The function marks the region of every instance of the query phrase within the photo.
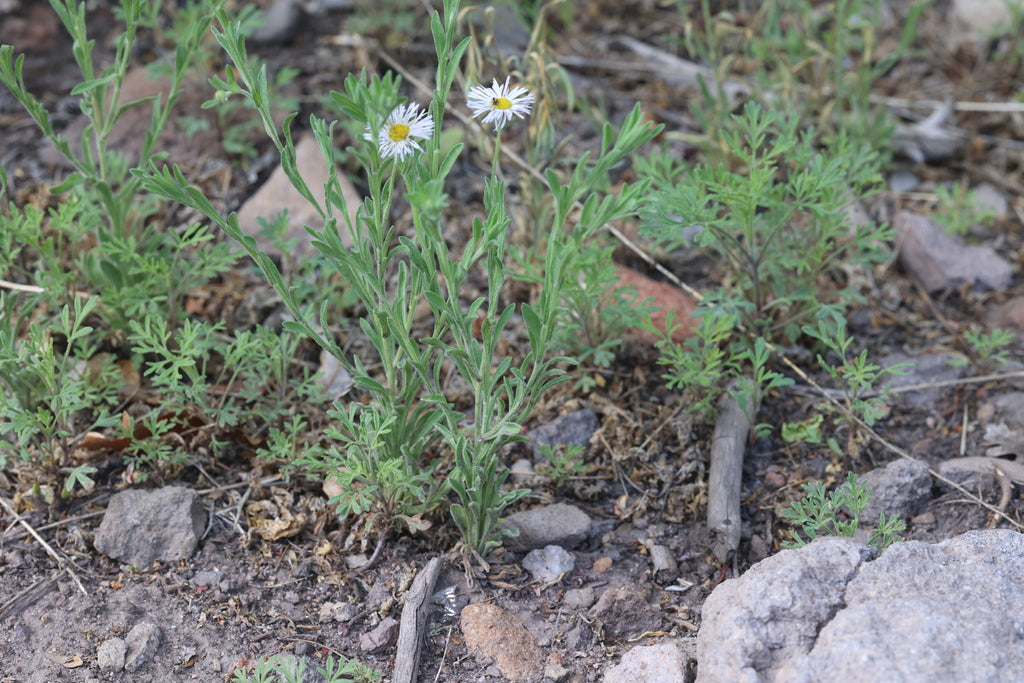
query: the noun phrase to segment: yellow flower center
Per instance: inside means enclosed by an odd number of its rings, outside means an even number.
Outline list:
[[[409,126],[403,123],[397,123],[389,126],[387,133],[391,141],[397,143],[404,141],[409,137],[410,131]]]
[[[493,97],[492,100],[492,106],[497,109],[502,110],[506,110],[512,107],[512,102],[508,98],[502,97]]]

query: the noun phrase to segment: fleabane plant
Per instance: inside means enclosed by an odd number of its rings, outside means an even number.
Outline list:
[[[608,170],[659,131],[645,124],[637,107],[617,134],[606,126],[597,162],[581,164],[567,182],[548,174],[559,211],[551,226],[542,293],[537,301],[519,306],[501,301],[500,292],[507,276],[504,263],[510,219],[506,207],[506,188],[500,177],[500,138],[495,145],[491,176],[484,181],[483,216],[474,218],[470,236],[459,253],[452,253],[444,239],[445,181],[462,150],[462,144],[442,153],[439,132],[456,72],[469,39],[456,42],[457,0],[445,0],[442,14],[434,13],[430,25],[438,60],[433,95],[427,106],[399,101],[400,81],[391,74],[369,78],[350,75],[333,98],[343,113],[365,128],[363,139],[348,152],[363,165],[369,193],[353,220],[338,185],[334,160],[334,123],[312,116],[309,123],[329,170],[324,202],[318,201],[297,169],[291,131],[294,115],[279,130],[270,116],[265,69],[252,69],[238,26],[219,13],[215,35],[237,68],[214,83],[224,94],[244,96],[260,116],[281,157],[282,167],[299,193],[313,205],[324,221],[323,229],[307,228],[315,246],[358,296],[366,311],[358,324],[378,357],[348,356],[331,334],[326,300],[317,315],[301,307],[273,261],[242,231],[234,214],[223,218],[177,167],[142,174],[145,187],[200,210],[242,245],[285,301],[295,318],[287,327],[310,337],[336,357],[352,376],[355,389],[350,400],[334,403],[333,447],[300,458],[299,463],[315,474],[336,479],[344,492],[335,499],[342,514],[362,514],[384,537],[398,523],[417,530],[429,526],[426,514],[452,497],[450,511],[462,534],[461,551],[480,560],[501,541],[500,514],[527,491],[506,489],[507,472],[498,455],[503,446],[522,438],[522,426],[545,391],[566,378],[564,367],[572,361],[551,355],[560,292],[574,272],[571,259],[583,241],[606,222],[635,210],[646,184],[623,187],[618,197],[597,195]],[[533,99],[526,87],[501,84],[469,91],[468,106],[499,132],[508,124],[529,115]],[[522,358],[498,357],[500,335],[516,320],[525,326],[530,347]],[[472,412],[459,411],[445,395],[454,375],[473,390]],[[398,231],[389,218],[394,196],[403,191],[411,211],[412,225]],[[485,294],[467,301],[464,286],[471,274],[486,281]],[[452,469],[442,473],[438,468],[446,449],[452,456]],[[567,219],[575,207],[581,207],[571,227]]]

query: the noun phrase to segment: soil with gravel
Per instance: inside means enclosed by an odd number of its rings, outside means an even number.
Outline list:
[[[848,471],[865,472],[900,457],[874,441],[863,442],[857,459],[838,457],[824,446],[785,444],[776,427],[813,416],[825,400],[804,385],[766,395],[757,420],[775,426],[770,435],[749,442],[743,472],[741,545],[731,562],[717,561],[706,522],[708,456],[713,426],[690,416],[685,398],[665,389],[655,350],[638,338],[625,347],[599,387],[582,394],[566,383],[548,394],[527,426],[532,431],[573,410],[591,409],[600,423],[584,454],[586,474],[556,485],[542,480],[510,513],[565,501],[591,518],[590,535],[572,550],[576,568],[552,582],[535,581],[522,565],[523,555],[499,548],[484,568],[450,553],[459,538],[443,514],[423,534],[392,534],[371,569],[360,570],[378,541],[355,521],[338,522],[318,482],[296,475],[283,479],[275,466],[255,459],[252,445],[238,438],[219,450],[187,433],[177,443],[191,454],[190,465],[135,486],[181,485],[199,491],[210,521],[194,555],[178,562],[131,568],[96,552],[92,542],[110,496],[127,487],[125,454],[111,451],[97,457],[97,487],[48,507],[31,498],[23,465],[10,461],[0,474],[0,496],[16,503],[21,522],[0,511],[0,682],[230,680],[234,673],[276,653],[306,658],[314,668],[331,655],[355,658],[389,678],[397,647],[379,628],[388,618],[399,619],[406,594],[417,573],[439,552],[445,563],[434,592],[454,586],[457,603],[491,601],[522,621],[541,647],[548,676],[561,681],[594,681],[630,647],[669,637],[691,644],[700,626],[700,605],[715,586],[777,551],[789,534],[779,511],[800,496],[799,484],[814,480],[841,482]],[[554,51],[567,60],[578,98],[603,101],[611,120],[620,119],[636,100],[644,102],[652,118],[676,128],[697,130],[686,101],[696,94],[668,83],[615,39],[624,34],[678,55],[684,20],[672,3],[602,1],[570,4],[578,15]],[[981,293],[964,286],[931,299],[893,259],[874,283],[868,304],[849,315],[857,343],[879,357],[899,351],[916,358],[946,349],[963,350],[963,326],[988,320],[994,308],[1023,293],[1019,276],[1006,291]],[[398,39],[385,32],[358,40],[344,39],[352,11],[341,7],[303,15],[275,44],[257,49],[275,69],[288,65],[300,69],[292,88],[305,114],[320,113],[320,98],[354,69],[386,69],[381,46],[414,74],[428,78],[433,68],[428,31]],[[994,399],[1017,389],[1009,379],[948,385],[919,404],[898,396],[876,428],[883,437],[933,467],[952,456],[983,453],[987,445],[976,418]],[[1020,132],[1017,118],[956,112],[951,122],[970,134],[970,144],[947,161],[925,165],[898,159],[894,171],[911,171],[925,182],[992,182],[1015,209],[979,242],[993,244],[1017,267],[1022,261],[1020,150],[998,142]],[[917,52],[877,83],[878,94],[914,99],[1007,100],[1024,75],[947,46],[944,2],[924,11],[918,43],[930,51]],[[77,81],[69,47],[45,3],[26,1],[0,17],[0,37],[23,42],[30,88],[52,112],[58,130],[72,123],[78,112],[69,92]],[[449,598],[439,595],[425,622],[418,681],[501,681],[497,667],[470,654]],[[35,201],[62,171],[44,160],[47,143],[5,90],[0,93],[0,161],[12,178],[16,202]],[[956,492],[935,488],[930,502],[907,521],[906,538],[937,542],[971,529],[1014,526],[1023,506],[1014,494],[1002,519]],[[217,170],[209,190],[226,210],[235,210],[266,178],[276,161],[264,145],[258,160],[245,169],[183,140],[185,163]],[[240,304],[267,287],[241,265],[238,272],[208,287],[203,314],[218,311],[262,323],[268,312]],[[136,670],[114,673],[99,666],[98,647],[146,622],[159,628],[156,649]],[[468,157],[453,172],[454,223],[478,213],[488,160]],[[270,541],[254,530],[245,511],[249,503],[274,500],[305,520],[298,534]],[[603,590],[630,585],[661,613],[653,629],[634,612],[593,610]],[[663,254],[663,262],[697,289],[714,282],[720,272],[701,258],[678,263]],[[887,192],[868,207],[876,220],[887,220],[915,199]],[[93,27],[100,32],[113,18],[104,3],[95,3]],[[792,355],[816,381],[830,385],[809,356]],[[625,249],[615,255],[621,263],[658,276]],[[566,115],[565,130],[589,130],[583,114]],[[985,502],[996,503],[1001,493],[996,486],[975,491]],[[317,349],[302,345],[303,359],[317,359]],[[657,564],[666,548],[675,566]],[[59,554],[55,561],[34,534]],[[567,144],[587,144],[582,133]],[[525,455],[512,449],[509,463]]]

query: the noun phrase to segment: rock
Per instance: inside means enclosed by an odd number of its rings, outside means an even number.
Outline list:
[[[994,413],[993,417],[998,416],[1010,429],[1020,429],[1024,428],[1024,392],[1015,391],[999,395],[993,398],[991,402],[994,409]]]
[[[214,569],[215,570],[202,570],[197,572],[191,579],[191,583],[196,586],[214,586],[220,583],[223,578],[223,574],[218,570]]]
[[[848,539],[825,538],[796,550],[785,550],[755,565],[743,576],[720,584],[704,604],[697,648],[700,680],[778,680],[807,682],[823,680],[903,680],[907,681],[1024,680],[1024,580],[1024,535],[1008,530],[973,531],[934,545],[914,541],[894,544],[873,562],[871,549]]]
[[[769,680],[790,654],[809,648],[819,627],[828,621],[843,604],[843,595],[847,583],[871,552],[868,548],[846,538],[824,538],[797,550],[783,550],[752,567],[742,576],[719,584],[705,602],[701,610],[702,622],[697,639],[698,679],[709,681],[748,681]]]
[[[211,153],[222,154],[220,123],[215,109],[202,109],[202,104],[211,98],[214,92],[199,68],[193,68],[184,80],[182,90],[158,139],[154,149],[169,153],[169,159],[185,167]],[[139,162],[148,132],[152,124],[152,104],[147,102],[123,111],[107,138],[108,149],[117,150],[131,166]],[[172,83],[169,76],[154,78],[146,66],[134,66],[128,70],[119,92],[118,104],[122,104],[159,96],[165,106]],[[76,117],[61,133],[71,144],[71,150],[81,158],[81,148],[78,141],[91,121],[84,114]],[[70,161],[51,144],[47,143],[41,148],[40,156],[45,162],[70,169]],[[207,122],[206,128],[186,131],[183,120],[186,116]]]
[[[899,257],[901,262],[910,274],[930,293],[955,288],[965,282],[979,290],[1004,290],[1010,285],[1014,267],[989,247],[964,244],[962,239],[945,234],[929,217],[915,214],[908,211],[901,211],[894,217],[893,224],[901,238]]]
[[[891,368],[895,366],[909,364],[909,366],[901,369],[902,376],[892,377],[889,386],[894,389],[955,380],[966,375],[966,368],[953,366],[950,362],[960,357],[955,354],[946,353],[926,354],[914,357],[901,353],[893,353],[879,358],[878,363],[882,368]],[[946,391],[945,387],[926,387],[912,391],[901,392],[897,395],[914,406],[923,407],[934,407]]]
[[[648,646],[635,646],[623,655],[619,664],[611,667],[606,671],[603,679],[604,683],[680,683],[687,680],[686,664],[681,649],[671,641]]]
[[[238,212],[239,227],[247,234],[254,237],[259,248],[274,256],[282,255],[264,235],[258,219],[263,218],[269,222],[282,210],[288,210],[289,221],[285,236],[285,240],[295,240],[291,255],[297,259],[307,258],[317,253],[304,226],[322,229],[325,225],[316,209],[295,190],[283,169],[279,165],[267,180],[241,207]],[[328,179],[328,169],[315,138],[306,134],[297,141],[295,150],[297,167],[316,200],[322,204],[324,200],[324,185]],[[339,189],[346,202],[351,220],[356,221],[356,214],[362,200],[355,188],[343,175],[338,174]],[[338,226],[343,245],[351,247],[353,242],[345,224],[344,216],[338,216]]]
[[[322,349],[320,355],[320,370],[315,376],[313,381],[324,389],[327,396],[331,401],[339,399],[348,392],[353,383],[353,379],[346,369],[336,357],[329,353],[326,349]]]
[[[998,305],[986,315],[985,324],[990,330],[999,329],[1015,332],[1018,340],[1024,340],[1024,297],[1018,296]]]
[[[582,610],[591,606],[594,602],[596,597],[594,588],[587,586],[580,588],[575,588],[567,590],[563,598],[563,604],[567,609],[574,610]]]
[[[898,515],[905,520],[919,512],[930,499],[932,481],[927,466],[920,462],[901,458],[882,468],[878,468],[867,473],[861,478],[872,490],[872,494],[860,516],[859,521],[872,526],[877,525],[881,512],[887,516]]]
[[[539,449],[543,446],[549,446],[556,447],[560,445],[582,446],[586,447],[589,443],[590,439],[600,426],[597,414],[589,409],[581,409],[561,416],[531,431],[526,435],[533,448],[535,461],[543,461],[544,457]]]
[[[906,170],[897,170],[890,175],[889,182],[889,190],[895,194],[900,194],[912,191],[918,187],[920,183],[919,178],[911,172]]]
[[[1019,11],[1024,10],[1024,4],[1019,0],[953,0],[949,12],[950,23],[952,28],[953,42],[968,40],[982,41],[990,38],[993,34],[1006,33],[1013,24],[1013,7]]]
[[[561,576],[575,569],[575,559],[573,555],[560,546],[550,545],[542,549],[531,550],[522,561],[523,568],[530,572],[534,579],[543,583],[550,583],[558,581]]]
[[[522,458],[513,462],[509,470],[513,482],[519,485],[529,487],[534,486],[534,482],[542,479],[535,474],[534,465],[529,459]]]
[[[96,662],[100,669],[116,671],[120,671],[124,668],[126,659],[127,647],[125,640],[118,638],[111,638],[101,643],[97,650]]]
[[[1009,203],[1006,195],[993,185],[987,182],[982,182],[974,188],[974,201],[976,209],[986,209],[993,215],[996,220],[1003,220],[1009,216]]]
[[[113,558],[139,568],[147,568],[156,560],[167,562],[176,561],[190,556],[195,550],[206,525],[207,513],[195,491],[182,487],[170,486],[155,490],[130,489],[116,494],[110,500],[95,539],[95,546],[98,551]]]
[[[394,645],[397,640],[400,627],[400,622],[392,617],[388,616],[381,620],[379,624],[370,631],[363,634],[360,638],[360,650],[365,653],[373,653],[378,652]]]
[[[557,545],[566,548],[576,548],[588,537],[590,526],[590,517],[580,509],[564,503],[558,503],[513,514],[508,517],[502,525],[506,528],[518,530],[518,536],[503,538],[503,545],[513,552],[521,552],[553,545]]]
[[[355,604],[348,602],[326,602],[320,606],[319,615],[319,619],[320,623],[333,621],[343,623],[350,621],[359,611]]]
[[[588,612],[588,619],[599,619],[603,624],[606,637],[623,639],[636,636],[646,632],[660,630],[662,615],[660,610],[648,602],[649,592],[631,584],[611,584],[601,595],[597,602]]]
[[[131,629],[125,638],[126,650],[124,669],[128,671],[135,671],[149,663],[158,649],[161,635],[160,630],[155,624],[143,622]]]
[[[270,6],[261,12],[261,25],[253,31],[248,40],[252,45],[272,45],[285,43],[290,41],[298,24],[301,15],[297,0],[274,0]]]
[[[677,327],[672,334],[673,341],[680,344],[694,336],[699,325],[699,320],[691,315],[697,310],[697,302],[678,288],[665,282],[656,281],[629,268],[618,266],[620,287],[633,287],[637,292],[636,305],[646,304],[658,307],[650,313],[650,322],[661,331],[665,331],[668,310],[674,312],[673,325]],[[638,343],[652,344],[660,338],[645,330],[630,330],[629,336]]]
[[[544,674],[544,678],[549,679],[557,683],[566,679],[570,672],[568,669],[560,665],[552,664],[545,665]]]
[[[506,679],[514,681],[532,681],[539,680],[544,669],[545,657],[534,636],[516,616],[491,603],[475,603],[466,606],[461,613],[460,621],[466,646],[470,653],[480,658],[492,661]]]

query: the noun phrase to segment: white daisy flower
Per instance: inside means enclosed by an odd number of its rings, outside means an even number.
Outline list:
[[[535,99],[533,94],[521,86],[510,87],[508,76],[505,83],[500,86],[495,78],[491,87],[486,87],[479,85],[471,88],[467,94],[467,104],[473,112],[474,118],[487,114],[481,121],[485,124],[494,122],[496,131],[502,129],[514,116],[522,118],[529,114]]]
[[[419,111],[419,104],[409,103],[395,108],[390,114],[380,130],[377,139],[379,153],[382,158],[396,158],[400,161],[414,151],[422,151],[418,140],[429,138],[433,133],[435,123],[427,111]],[[366,140],[373,142],[373,135],[368,123],[367,132],[363,135]]]

